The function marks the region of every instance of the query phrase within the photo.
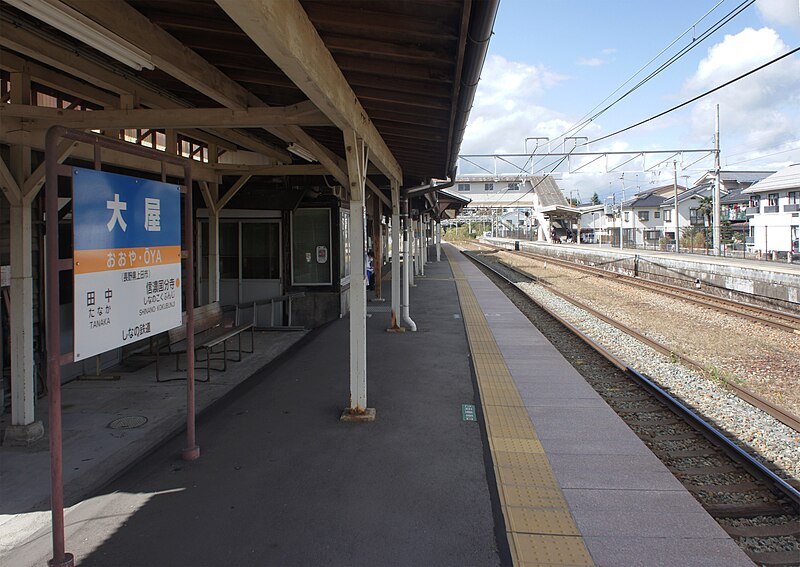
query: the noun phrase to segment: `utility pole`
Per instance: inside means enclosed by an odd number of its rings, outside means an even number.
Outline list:
[[[678,213],[679,209],[678,202],[677,169],[677,161],[675,160],[673,161],[674,173],[674,194],[675,236],[675,252],[678,253],[679,251],[679,218]]]
[[[720,225],[721,215],[721,194],[720,155],[720,141],[719,118],[719,104],[716,105],[715,150],[715,179],[713,195],[713,246],[716,256],[721,254],[721,229]]]
[[[620,208],[620,248],[623,249],[624,247],[624,239],[623,235],[624,231],[624,210],[623,212],[625,197],[624,172],[621,176],[622,186],[622,196]]]

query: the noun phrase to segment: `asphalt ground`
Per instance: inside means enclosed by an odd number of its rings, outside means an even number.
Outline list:
[[[496,496],[490,493],[480,422],[462,420],[461,404],[477,401],[468,348],[456,292],[448,264],[431,262],[412,293],[412,315],[420,330],[416,333],[386,334],[388,317],[384,310],[368,318],[368,405],[378,411],[374,423],[342,423],[337,420],[348,400],[348,319],[341,319],[308,335],[301,346],[251,377],[201,417],[197,426],[202,458],[190,464],[179,459],[184,436],[173,438],[95,495],[69,510],[67,517],[67,550],[75,555],[77,565],[486,565],[508,563],[508,553],[498,541]],[[42,565],[51,555],[49,533],[43,532],[9,556],[10,565]]]

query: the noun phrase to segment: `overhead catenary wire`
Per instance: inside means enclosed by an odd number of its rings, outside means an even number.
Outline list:
[[[745,0],[703,32],[698,37],[693,37],[692,42],[688,44],[618,98],[594,114],[590,114],[608,100],[637,75],[674,44],[690,30],[685,32],[639,70],[630,78],[582,118],[580,122],[555,139],[563,137],[567,134],[579,131],[584,127],[662,72],[688,53],[738,15],[753,4],[757,0]],[[690,29],[692,29],[710,13],[710,10],[696,23]],[[712,10],[719,6],[720,1]]]
[[[721,5],[725,0],[721,0],[699,19],[661,51],[638,70],[634,74],[591,110],[577,123],[555,138],[555,140],[562,138],[566,141],[567,134],[579,132],[594,120],[673,64],[753,4],[756,0],[744,0],[699,35],[675,54],[609,105],[592,115],[593,112],[620,90],[688,33],[695,30],[696,26]],[[543,156],[532,164],[535,155],[531,155],[522,167],[512,164],[520,170],[520,177],[525,174],[525,170],[530,163],[531,175],[534,175],[537,165],[546,158]],[[508,188],[496,196],[493,206],[510,206],[517,202],[532,191],[535,187],[531,188],[510,204],[501,203],[502,197],[508,192]],[[589,141],[585,144],[577,144],[569,151],[570,155],[577,147],[588,145]],[[543,171],[550,166],[543,166]],[[559,165],[565,160],[561,160],[558,164]]]
[[[755,68],[720,85],[673,107],[639,122],[602,137],[587,142],[580,146],[584,146],[607,139],[656,119],[681,108],[751,75],[792,55],[800,50],[799,46]],[[548,174],[545,174],[539,182],[512,202],[504,205],[506,207],[511,206],[535,189],[550,174],[569,157],[578,146],[574,148],[558,161]]]
[[[792,55],[800,50],[799,46],[753,69],[722,84],[673,107],[655,115],[629,126],[616,131],[612,133],[587,142],[581,146],[583,146],[598,142],[612,137],[642,125],[670,113],[696,101],[751,75]]]

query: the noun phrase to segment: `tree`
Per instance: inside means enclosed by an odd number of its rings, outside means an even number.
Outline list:
[[[599,196],[597,192],[594,192],[591,198],[591,203],[592,205],[596,205],[601,204],[601,202]]]

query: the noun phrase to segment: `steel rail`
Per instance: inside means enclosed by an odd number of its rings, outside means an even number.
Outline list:
[[[536,259],[545,259],[562,266],[605,278],[616,279],[630,285],[636,286],[723,312],[746,318],[753,321],[786,331],[800,334],[800,317],[763,307],[748,305],[688,289],[660,282],[636,278],[625,274],[609,272],[599,268],[577,264],[559,259],[555,259],[525,251],[515,252],[515,254]],[[768,317],[782,320],[777,321]]]
[[[712,442],[716,444],[732,458],[740,462],[750,474],[774,487],[795,503],[795,505],[800,506],[800,492],[793,487],[695,413],[681,402],[654,383],[651,379],[632,368],[545,305],[525,293],[530,300],[578,336],[592,348],[617,367],[627,373],[657,397],[666,403],[671,410],[681,417]],[[510,285],[519,289],[515,282],[485,262],[470,254],[464,253],[467,257],[490,271]],[[511,270],[536,282],[536,278],[515,269]]]
[[[615,279],[624,283],[659,293],[671,297],[687,301],[712,309],[737,316],[775,328],[792,333],[800,334],[800,317],[768,308],[744,304],[693,290],[664,283],[641,279],[631,276],[594,267],[582,265],[556,258],[525,251],[512,250],[485,243],[478,243],[479,245],[533,259],[550,262],[554,264],[604,278]]]
[[[546,286],[549,292],[602,320],[629,335],[646,344],[661,354],[678,360],[687,366],[705,374],[709,373],[707,369],[700,363],[680,353],[675,351],[618,321],[609,317],[593,308],[553,288],[551,283],[536,277],[506,263],[498,260],[499,263],[508,269],[520,274]],[[796,431],[800,431],[800,418],[792,413],[778,407],[759,395],[721,376],[717,377],[740,398],[755,407],[767,413],[779,421]]]

